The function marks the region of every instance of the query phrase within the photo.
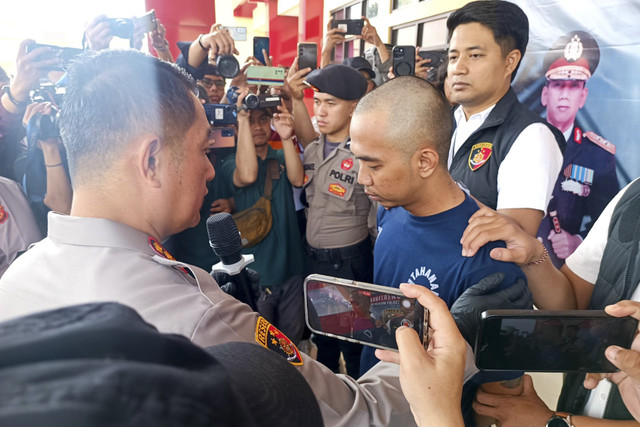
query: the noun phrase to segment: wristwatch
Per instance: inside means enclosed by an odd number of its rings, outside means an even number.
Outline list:
[[[574,427],[571,421],[571,414],[564,412],[554,412],[550,419],[546,422],[546,427]]]

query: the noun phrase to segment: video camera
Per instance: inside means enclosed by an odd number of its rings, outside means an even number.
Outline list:
[[[258,95],[250,93],[243,99],[243,106],[249,110],[253,110],[269,108],[275,108],[281,104],[281,98],[279,95],[259,94]]]
[[[207,119],[212,127],[220,127],[237,124],[237,110],[235,105],[229,104],[203,104]]]

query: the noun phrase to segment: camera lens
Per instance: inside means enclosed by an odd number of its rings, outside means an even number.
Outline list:
[[[221,55],[216,58],[216,65],[221,75],[226,78],[232,78],[236,76],[239,72],[240,67],[238,62],[236,58],[232,55]]]
[[[249,93],[246,97],[245,97],[243,102],[246,107],[251,110],[257,109],[260,105],[260,100],[258,96],[258,95]]]

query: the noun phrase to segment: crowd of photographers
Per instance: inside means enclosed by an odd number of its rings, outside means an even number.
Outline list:
[[[301,286],[306,274],[317,273],[374,283],[372,247],[377,235],[376,212],[384,197],[371,198],[359,182],[358,161],[368,156],[354,156],[350,148],[350,122],[360,98],[396,76],[413,75],[433,83],[457,110],[453,150],[461,149],[466,137],[474,136],[473,118],[487,102],[451,94],[451,82],[447,75],[447,63],[465,54],[462,30],[454,35],[449,61],[411,51],[410,71],[391,66],[394,53],[384,43],[366,17],[359,37],[374,47],[362,57],[346,58],[343,64],[332,64],[332,50],[345,40],[345,31],[329,22],[317,69],[299,66],[299,58],[277,67],[274,75],[256,78],[255,67],[274,67],[267,50],[240,63],[231,33],[218,24],[192,42],[177,42],[180,54],[175,60],[197,83],[199,97],[215,136],[208,156],[215,169],[215,177],[208,183],[198,225],[167,237],[162,243],[177,259],[209,271],[219,260],[212,251],[207,236],[207,218],[222,211],[236,215],[241,228],[240,214],[251,215],[263,198],[268,200],[268,217],[255,220],[270,224],[262,235],[245,233],[243,254],[255,256],[250,277],[258,313],[285,334],[295,344],[309,345],[309,331],[304,326],[304,299]],[[71,213],[73,193],[68,162],[58,129],[58,113],[63,104],[65,77],[64,54],[26,39],[19,47],[16,75],[12,80],[0,69],[3,91],[0,117],[0,223],[11,224],[0,261],[0,276],[30,245],[47,235],[47,212]],[[526,203],[508,191],[522,180],[508,187],[503,176],[515,171],[495,172],[492,195],[468,188],[488,205],[473,215],[462,239],[463,256],[472,256],[479,247],[496,239],[507,243],[493,258],[521,265],[538,308],[587,308],[596,278],[582,279],[565,266],[561,272],[549,264],[547,252],[534,238],[560,168],[564,140],[556,129],[533,118],[525,123],[511,123],[524,129],[533,126],[547,151],[536,160],[546,165],[536,171],[542,184],[529,192],[541,200]],[[400,382],[417,423],[461,424],[458,415],[465,345],[444,304],[427,291],[404,287],[405,294],[416,297],[431,309],[432,349],[426,353],[410,331],[400,329],[397,337],[400,353],[377,351],[379,359],[400,363]],[[519,396],[504,396],[490,388],[481,389],[473,407],[478,413],[500,421],[504,425],[525,425],[535,419],[565,420],[567,425],[587,425],[592,418],[556,413],[541,402],[527,377]],[[131,48],[140,50],[147,35],[158,59],[174,63],[163,24],[156,19],[113,20],[100,15],[87,24],[82,42],[86,50],[107,50],[113,37],[129,39]],[[337,373],[341,353],[348,375],[358,379],[371,365],[360,345],[314,335],[318,360]],[[640,358],[632,351],[609,348],[606,356],[624,371],[611,375],[631,415],[639,418]],[[638,304],[624,302],[606,310],[612,314],[640,316]],[[545,283],[551,278],[561,283],[565,299],[549,303],[550,294]],[[442,155],[449,158],[449,168],[460,183],[466,178],[451,162],[461,156],[453,151]],[[311,118],[303,100],[306,88],[314,91],[314,114]],[[515,75],[527,41],[516,47],[510,74]],[[219,284],[234,295],[232,278],[216,274]],[[462,19],[450,28],[450,37],[457,27],[470,28],[478,21]],[[480,147],[475,158],[480,168],[489,160]],[[591,388],[596,387],[598,376],[590,374],[584,382]],[[449,66],[449,71],[461,75],[460,65]],[[517,147],[520,135],[515,134],[510,143]]]

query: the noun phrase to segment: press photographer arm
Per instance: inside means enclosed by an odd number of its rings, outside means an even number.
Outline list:
[[[258,164],[255,146],[252,138],[249,112],[242,106],[242,102],[250,91],[247,86],[240,91],[236,104],[238,111],[237,117],[238,125],[238,136],[236,154],[236,167],[233,173],[233,184],[238,187],[245,187],[252,184],[257,180],[258,172]]]
[[[313,127],[309,114],[303,100],[306,86],[303,82],[305,77],[311,70],[311,68],[306,68],[298,71],[298,60],[296,56],[290,68],[286,81],[286,86],[292,101],[292,114],[294,118],[294,128],[295,134],[299,142],[305,147],[317,137],[318,135]]]
[[[20,43],[16,60],[17,66],[17,72],[10,86],[4,92],[1,99],[2,105],[9,113],[16,114],[22,112],[30,102],[29,95],[30,91],[38,86],[40,79],[45,76],[50,71],[51,67],[57,65],[60,59],[55,58],[47,58],[48,48],[39,48],[27,53],[27,46],[35,42],[32,40],[25,40]]]
[[[293,186],[298,187],[302,187],[304,180],[304,172],[302,162],[292,139],[293,133],[293,118],[283,103],[278,108],[278,112],[274,114],[273,123],[276,130],[282,139],[283,145],[283,149],[285,156],[285,162],[287,177]]]
[[[69,176],[64,166],[64,157],[60,150],[62,150],[60,138],[48,138],[41,140],[37,140],[37,148],[42,150],[46,172],[46,191],[43,202],[50,210],[66,214],[70,214],[73,193]],[[23,124],[27,124],[35,117],[39,115],[47,116],[56,113],[49,102],[43,103],[32,103],[27,108],[23,120]],[[25,173],[29,173],[28,169]]]
[[[239,53],[235,47],[234,40],[226,29],[222,28],[221,24],[213,24],[210,33],[206,34],[201,34],[196,40],[192,42],[189,48],[189,53],[188,64],[195,68],[199,68],[207,59],[210,55],[212,59],[219,55],[229,54],[233,54],[237,55]]]

